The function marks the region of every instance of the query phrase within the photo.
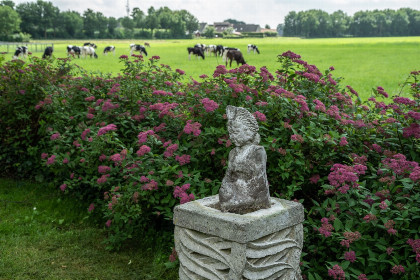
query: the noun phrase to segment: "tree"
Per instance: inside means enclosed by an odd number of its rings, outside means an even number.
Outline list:
[[[266,24],[265,27],[265,29],[271,29],[270,25]]]
[[[134,21],[130,18],[126,16],[120,19],[120,21],[121,25],[126,29],[133,30],[134,28]]]
[[[225,20],[224,21],[224,22],[228,22],[232,24],[246,24],[245,22],[236,20],[234,19],[227,19]]]
[[[143,28],[145,23],[145,16],[144,12],[139,9],[140,8],[134,7],[136,8],[133,8],[131,15],[132,18],[134,23],[134,26],[138,28]]]
[[[151,6],[148,10],[148,14],[145,21],[146,25],[147,28],[151,29],[151,34],[153,38],[153,33],[154,29],[159,28],[159,20],[157,16],[154,8],[152,7]]]
[[[95,33],[96,21],[96,17],[94,11],[90,9],[87,9],[83,14],[83,30],[86,36],[89,37],[93,37]]]
[[[113,17],[109,17],[108,20],[108,34],[113,35],[111,36],[115,35],[115,30],[118,25],[118,23],[117,19]]]
[[[299,22],[297,14],[295,11],[292,11],[288,13],[285,18],[284,29],[284,36],[298,36],[298,28]]]
[[[80,37],[82,33],[83,27],[83,19],[81,15],[77,12],[75,11],[67,11],[65,12],[61,12],[59,16],[60,21],[59,22],[59,30],[60,30],[63,37],[72,37],[70,38]]]
[[[350,17],[347,14],[340,10],[336,11],[331,14],[331,35],[334,37],[340,37],[345,35],[345,34],[348,30],[348,26],[350,21]]]
[[[8,6],[13,9],[14,9],[15,3],[13,1],[9,0],[4,0],[0,2],[0,6]]]
[[[199,24],[198,19],[193,15],[187,11],[185,10],[181,10],[178,12],[181,18],[185,23],[185,26],[186,30],[189,34],[193,34],[194,31],[198,30]]]
[[[10,35],[11,35],[15,32],[19,31],[19,26],[21,22],[21,20],[18,13],[9,6],[4,5],[6,6],[0,6],[0,36],[1,38],[5,38]]]
[[[59,13],[59,9],[50,2],[45,2],[41,0],[37,0],[37,2],[31,2],[19,4],[16,8],[16,10],[19,14],[22,20],[21,27],[22,31],[30,33],[34,37],[42,37],[47,38],[47,29],[53,29],[57,26],[53,23],[56,23]]]
[[[208,26],[204,29],[203,33],[203,37],[204,36],[208,38],[212,38],[214,37],[215,29],[213,26]]]

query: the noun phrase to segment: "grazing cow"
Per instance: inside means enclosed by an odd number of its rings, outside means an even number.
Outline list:
[[[228,50],[226,53],[226,67],[228,63],[228,59],[230,62],[230,67],[232,67],[232,62],[234,59],[237,63],[237,67],[239,64],[239,63],[243,65],[243,64],[247,64],[246,63],[241,52],[237,50]]]
[[[92,59],[92,55],[94,58],[98,58],[97,54],[96,53],[94,48],[90,46],[84,46],[79,49],[81,49],[81,53],[82,57],[85,57],[90,56]]]
[[[22,47],[17,47],[13,57],[13,59],[18,59],[20,57],[26,58],[28,54],[28,48],[25,46],[20,46]]]
[[[203,54],[206,48],[206,45],[204,44],[197,43],[194,47],[197,47],[202,49],[203,52]]]
[[[103,52],[104,56],[105,55],[110,52],[113,52],[114,56],[115,54],[115,46],[106,46]]]
[[[227,47],[223,47],[222,52],[222,57],[223,61],[226,61],[226,58],[227,52],[231,50],[239,51],[241,50],[237,48]]]
[[[93,43],[87,42],[83,44],[85,45],[83,46],[88,46],[92,47],[96,49],[97,47],[97,45]]]
[[[199,47],[189,47],[187,48],[189,55],[189,60],[191,60],[191,54],[195,55],[197,58],[197,60],[199,56],[203,58],[204,60],[205,58],[204,53],[202,49]]]
[[[217,56],[222,56],[224,47],[221,45],[217,45],[216,48],[216,56],[219,55]]]
[[[205,49],[206,55],[215,54],[213,55],[217,56],[216,49],[216,45],[208,45]]]
[[[150,44],[151,43],[145,42],[144,45],[146,47],[151,47]]]
[[[53,47],[49,47],[51,46],[47,47],[46,47],[44,51],[44,53],[42,57],[44,59],[48,57],[51,57],[53,52]]]
[[[134,51],[137,51],[141,53],[139,54],[143,53],[147,56],[148,55],[146,49],[143,45],[131,44],[130,45],[130,55],[132,55]]]
[[[248,52],[249,54],[252,50],[253,51],[254,55],[256,51],[259,55],[260,54],[259,50],[257,46],[252,44],[248,44]]]
[[[68,56],[71,55],[74,57],[76,54],[79,59],[81,54],[81,49],[82,47],[75,46],[71,45],[68,45],[67,48],[67,52]]]

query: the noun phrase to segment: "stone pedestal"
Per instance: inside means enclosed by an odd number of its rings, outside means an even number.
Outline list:
[[[304,210],[301,204],[290,201],[274,198],[270,198],[271,208],[263,209],[242,215],[231,213],[225,213],[218,210],[219,199],[217,195],[194,201],[175,207],[174,213],[175,235],[175,246],[180,262],[179,276],[181,280],[189,279],[194,280],[237,280],[278,279],[291,280],[302,279],[299,266],[301,252],[303,244],[303,230]]]

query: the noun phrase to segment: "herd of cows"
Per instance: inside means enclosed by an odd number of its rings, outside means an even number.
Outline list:
[[[240,49],[218,45],[213,45],[197,44],[193,47],[188,47],[187,49],[190,60],[192,55],[196,56],[197,60],[200,56],[204,60],[206,55],[210,56],[211,55],[222,57],[227,67],[228,61],[232,67],[232,61],[236,61],[237,65],[241,64],[242,65],[246,63]],[[91,57],[98,58],[96,52],[97,46],[93,43],[88,42],[81,46],[67,45],[67,55],[80,58],[81,57]],[[148,56],[146,48],[151,46],[146,41],[144,45],[130,44],[130,56],[135,52]],[[12,59],[26,58],[28,54],[28,49],[25,45],[17,48]],[[257,46],[249,43],[247,47],[248,52],[258,53],[259,55],[260,52]],[[52,57],[53,47],[46,47],[42,58]],[[112,52],[115,56],[115,46],[108,46],[104,48],[103,54],[105,55]]]

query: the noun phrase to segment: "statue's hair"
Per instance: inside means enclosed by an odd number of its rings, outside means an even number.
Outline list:
[[[240,122],[247,126],[251,131],[255,133],[254,140],[252,141],[254,144],[258,144],[260,140],[260,137],[258,133],[259,129],[259,127],[256,118],[247,110],[245,108],[228,105],[226,108],[226,110],[228,121],[228,130],[229,128],[229,122],[236,121]]]

